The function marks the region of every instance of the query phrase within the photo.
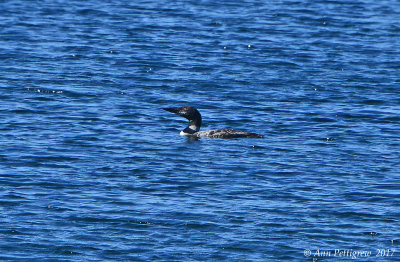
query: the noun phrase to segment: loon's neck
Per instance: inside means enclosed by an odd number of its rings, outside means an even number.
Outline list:
[[[189,125],[183,130],[180,133],[180,135],[191,135],[199,131],[200,129],[201,124],[201,120],[195,119],[196,120],[191,120],[189,121]]]
[[[202,119],[201,115],[196,108],[189,106],[182,106],[184,107],[176,108],[164,108],[164,110],[174,113],[185,118],[189,120],[189,124],[188,125],[185,129],[180,132],[181,135],[191,135],[199,131],[202,123]]]

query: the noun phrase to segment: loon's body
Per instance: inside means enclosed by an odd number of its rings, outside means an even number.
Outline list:
[[[184,135],[196,137],[200,137],[223,138],[237,138],[241,137],[254,138],[263,138],[264,136],[259,134],[248,132],[230,129],[217,129],[204,131],[200,131],[202,120],[201,114],[199,112],[196,108],[189,106],[184,106],[177,108],[164,108],[164,110],[174,113],[180,116],[184,117],[189,120],[189,124],[185,129],[180,132],[180,135]]]

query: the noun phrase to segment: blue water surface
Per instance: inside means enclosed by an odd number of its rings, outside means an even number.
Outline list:
[[[8,261],[359,261],[398,261],[400,250],[400,125],[400,3],[394,0],[328,1],[283,0],[265,1],[117,1],[50,1],[5,0],[0,4],[0,259]],[[202,130],[227,127],[265,134],[264,139],[191,139],[178,135],[188,121],[161,109],[184,105],[196,106],[203,115]]]

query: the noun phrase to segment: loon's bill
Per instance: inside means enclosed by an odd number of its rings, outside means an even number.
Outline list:
[[[242,137],[253,138],[262,138],[265,136],[259,134],[248,132],[230,129],[217,129],[204,131],[200,131],[202,120],[201,114],[199,112],[196,108],[189,106],[182,106],[184,107],[172,108],[164,108],[162,109],[176,114],[180,116],[184,117],[189,120],[189,124],[185,129],[180,132],[180,135],[185,135],[199,137],[224,138],[238,138]]]

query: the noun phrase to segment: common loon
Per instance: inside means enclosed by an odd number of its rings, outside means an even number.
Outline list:
[[[180,132],[180,135],[185,135],[197,137],[225,138],[237,138],[241,137],[256,138],[263,138],[264,136],[259,134],[242,131],[235,130],[231,129],[218,129],[203,131],[199,131],[202,123],[202,119],[201,115],[197,109],[193,107],[189,106],[182,106],[184,107],[172,108],[164,108],[162,109],[176,114],[180,116],[184,117],[189,120],[189,124],[185,129]]]

